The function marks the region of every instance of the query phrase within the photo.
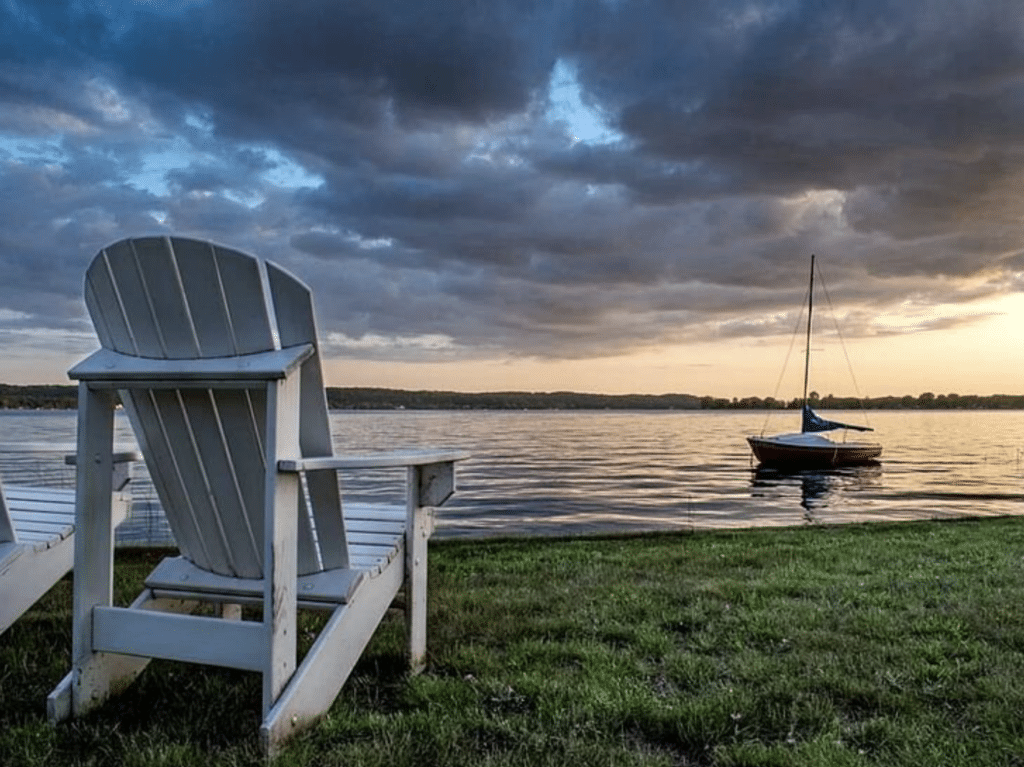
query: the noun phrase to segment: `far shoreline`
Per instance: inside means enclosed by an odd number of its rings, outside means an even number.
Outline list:
[[[724,410],[743,411],[796,410],[803,404],[800,398],[785,400],[768,397],[723,398],[708,395],[674,394],[601,394],[563,391],[555,392],[467,392],[411,390],[365,387],[326,387],[329,410],[337,411],[366,410],[446,410],[669,411],[711,411]],[[826,410],[1024,410],[1024,394],[965,395],[925,393],[910,395],[859,398],[855,397],[811,394],[809,402],[813,407]],[[77,408],[77,387],[73,385],[22,385],[0,384],[0,409],[26,411],[71,410]]]

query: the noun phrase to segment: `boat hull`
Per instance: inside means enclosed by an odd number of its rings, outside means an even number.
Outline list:
[[[746,437],[756,459],[763,465],[790,468],[825,468],[876,463],[882,452],[882,447],[879,443],[863,442],[833,442],[825,438],[811,435],[784,435],[776,437]]]

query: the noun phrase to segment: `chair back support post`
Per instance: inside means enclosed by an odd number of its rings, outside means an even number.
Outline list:
[[[298,474],[278,471],[278,459],[297,455],[299,450],[299,406],[301,368],[281,380],[268,382],[266,389],[266,431],[265,454],[266,478],[264,520],[264,581],[263,620],[267,638],[267,654],[263,677],[263,713],[265,717],[295,671],[297,647],[297,545],[299,500],[301,486]]]

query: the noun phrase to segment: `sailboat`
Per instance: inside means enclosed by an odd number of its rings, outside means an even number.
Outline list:
[[[801,431],[773,436],[748,436],[747,440],[755,456],[762,465],[791,469],[832,467],[875,463],[881,454],[883,448],[879,443],[867,441],[833,441],[822,433],[837,430],[873,431],[870,427],[842,423],[821,418],[810,407],[807,396],[809,375],[814,286],[815,258],[812,253],[808,310]]]

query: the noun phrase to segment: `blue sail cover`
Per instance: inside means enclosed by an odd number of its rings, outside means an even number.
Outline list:
[[[802,433],[827,431],[844,428],[860,431],[874,431],[871,427],[847,424],[823,419],[813,412],[809,405],[804,405],[802,416]]]

